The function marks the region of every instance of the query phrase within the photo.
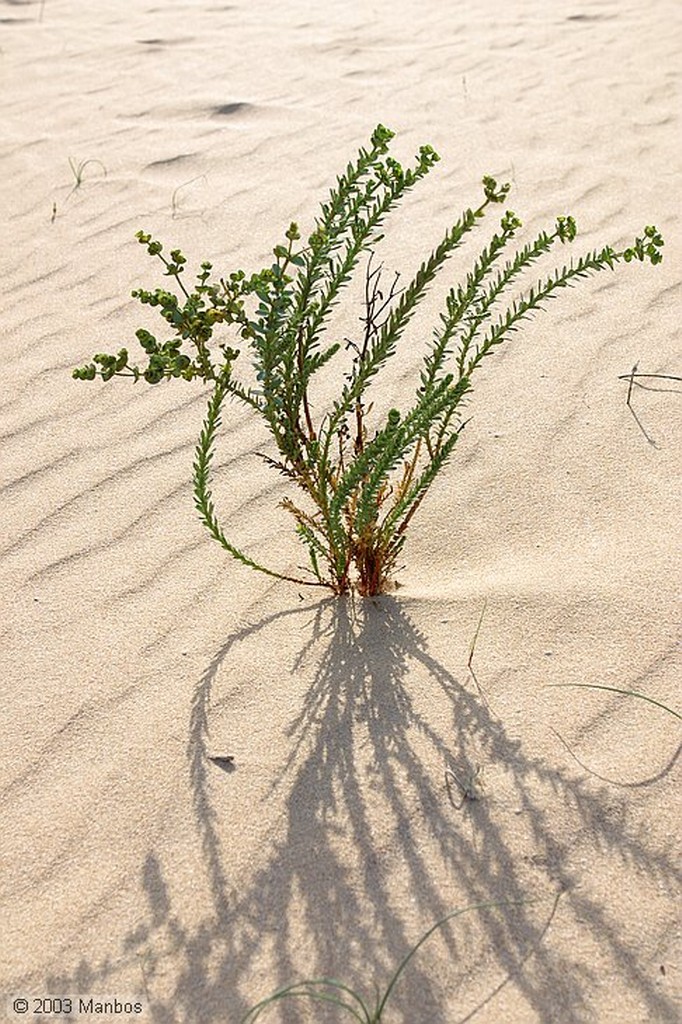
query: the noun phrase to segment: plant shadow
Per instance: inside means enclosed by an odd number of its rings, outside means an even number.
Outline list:
[[[582,862],[607,855],[627,869],[666,885],[680,883],[673,859],[652,850],[612,794],[524,749],[480,697],[465,687],[429,652],[427,642],[408,613],[409,604],[387,595],[374,601],[331,600],[280,611],[234,633],[207,666],[193,697],[188,752],[193,804],[213,910],[205,920],[188,925],[175,913],[159,855],[149,852],[140,882],[147,901],[145,922],[126,937],[121,957],[93,968],[84,963],[73,976],[51,979],[53,992],[78,984],[83,991],[114,976],[121,966],[139,963],[153,1022],[239,1022],[250,1006],[271,992],[302,977],[336,977],[360,990],[369,1001],[428,927],[454,909],[473,904],[489,904],[445,926],[411,961],[389,1004],[388,1019],[401,1024],[469,1021],[509,983],[534,1020],[586,1024],[596,1018],[592,997],[597,975],[588,958],[571,955],[570,944],[550,941],[556,919],[579,921],[584,937],[653,1020],[673,1024],[678,1010],[622,933],[609,902],[591,895],[576,867],[575,843],[580,832]],[[215,786],[249,785],[241,770],[211,771],[209,731],[219,670],[239,643],[263,639],[274,622],[286,622],[303,637],[292,671],[314,674],[298,712],[286,727],[290,753],[272,775],[269,796],[282,802],[278,830],[253,851],[251,871],[237,881],[231,876],[229,824],[216,809]],[[473,776],[479,763],[504,768],[503,786],[455,808],[447,796],[444,772]],[[264,1019],[290,1024],[346,1020],[337,1009],[290,1000],[271,1009]],[[548,805],[569,808],[572,827],[556,830]],[[478,965],[487,980],[471,985],[471,973]],[[453,1013],[460,987],[466,998]],[[301,974],[301,952],[310,968]],[[451,965],[446,976],[434,963]]]

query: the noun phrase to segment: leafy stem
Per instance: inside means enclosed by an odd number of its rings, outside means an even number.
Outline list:
[[[436,277],[493,205],[505,202],[510,186],[483,177],[483,199],[475,208],[466,208],[403,288],[397,273],[387,291],[381,288],[382,266],[374,266],[374,254],[386,217],[440,160],[431,146],[421,146],[411,166],[403,167],[388,151],[394,133],[379,124],[369,143],[338,177],[304,244],[297,223],[291,223],[268,265],[250,275],[240,269],[215,277],[211,263],[203,262],[193,283],[187,283],[187,259],[177,247],[166,255],[162,243],[141,230],[135,237],[160,264],[170,287],[134,290],[133,298],[159,312],[167,335],[164,341],[143,327],[135,333],[147,363],[132,363],[126,347],[113,354],[99,353],[72,374],[79,380],[126,378],[156,384],[174,379],[204,382],[212,389],[194,463],[194,490],[197,512],[212,537],[234,558],[249,568],[301,586],[323,586],[340,595],[354,587],[365,596],[387,590],[409,528],[437,476],[450,461],[463,427],[462,412],[481,362],[562,290],[597,272],[635,261],[661,263],[663,238],[653,225],[621,251],[608,246],[588,252],[521,290],[505,307],[501,304],[538,259],[577,237],[573,217],[560,216],[551,231],[542,231],[502,262],[522,224],[509,209],[461,283],[450,288],[436,329],[424,355],[418,386],[408,409],[391,408],[381,417],[374,410],[373,391],[383,369],[395,357],[409,324]],[[227,540],[217,518],[210,485],[210,469],[224,400],[229,396],[263,419],[273,446],[260,456],[298,489],[299,503],[286,496],[280,504],[293,517],[296,534],[309,554],[308,579],[264,567]],[[325,338],[326,322],[366,251],[364,312],[360,341],[345,340],[351,363],[342,365],[342,344]],[[316,375],[335,360],[341,373],[337,390],[316,423],[313,389]],[[250,383],[236,377],[234,369],[243,347],[247,347],[253,372]]]

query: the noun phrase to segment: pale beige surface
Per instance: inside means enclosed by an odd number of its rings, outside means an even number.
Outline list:
[[[639,690],[679,708],[677,636],[680,393],[635,392],[641,430],[626,406],[622,374],[632,368],[680,375],[680,9],[676,0],[461,2],[150,3],[47,0],[0,2],[0,108],[2,116],[2,536],[1,979],[5,992],[148,995],[153,1022],[235,1023],[254,1000],[300,975],[337,975],[370,994],[430,924],[449,910],[475,902],[536,900],[467,914],[431,940],[405,974],[386,1020],[399,1024],[638,1024],[679,1020],[679,721],[642,702],[544,684],[589,681]],[[388,224],[383,257],[407,278],[490,172],[515,183],[511,204],[532,231],[568,210],[582,229],[576,249],[626,240],[653,221],[668,240],[662,267],[628,267],[582,284],[524,330],[482,370],[457,456],[416,519],[398,594],[353,608],[259,577],[233,562],[205,535],[193,509],[189,475],[206,395],[199,384],[154,388],[72,382],[69,371],[96,351],[133,343],[133,329],[155,322],[127,296],[133,287],[157,284],[152,264],[131,236],[141,227],[222,269],[258,269],[292,217],[307,227],[332,180],[379,120],[398,130],[395,153],[406,158],[428,140],[443,160]],[[227,533],[254,556],[291,572],[299,557],[278,502],[288,489],[253,456],[266,442],[247,415],[232,407],[221,436],[219,504]],[[421,307],[378,400],[407,402],[443,288]],[[462,773],[483,766],[483,798],[455,811],[443,785],[447,764]],[[264,1019],[287,1022],[344,1019],[298,1004]],[[467,670],[468,648],[484,602],[487,608],[473,663],[488,705]],[[355,330],[360,309],[349,302],[332,327],[340,337]],[[236,769],[228,774],[206,759],[209,752],[234,754]],[[91,163],[74,193],[68,157]],[[450,264],[445,288],[467,264],[465,254]],[[490,236],[492,218],[467,252]]]

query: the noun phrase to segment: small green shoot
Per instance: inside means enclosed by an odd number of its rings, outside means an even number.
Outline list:
[[[646,430],[637,413],[632,402],[633,390],[635,386],[647,391],[671,391],[679,393],[679,389],[662,387],[656,388],[642,382],[642,377],[649,380],[658,379],[668,381],[681,382],[682,378],[671,374],[653,373],[644,373],[638,372],[638,363],[635,363],[629,374],[620,375],[618,380],[628,380],[628,388],[626,400],[626,404],[632,415],[637,425],[649,444],[657,448],[658,446]]]
[[[265,1010],[282,999],[297,998],[309,999],[332,1004],[338,1006],[361,1024],[379,1024],[384,1018],[384,1012],[398,980],[410,961],[420,948],[435,931],[451,920],[470,911],[505,906],[519,906],[534,901],[495,901],[476,904],[451,912],[431,927],[411,949],[401,962],[383,992],[376,994],[373,1009],[359,993],[348,985],[334,979],[322,978],[302,981],[285,987],[253,1006],[242,1020],[241,1024],[253,1024]]]
[[[473,659],[476,645],[487,606],[487,598],[484,602],[483,606],[469,650],[469,655],[467,665],[473,675]]]
[[[672,709],[666,705],[640,692],[613,687],[605,685],[597,684],[565,683],[559,683],[557,684],[547,684],[547,688],[572,687],[606,691],[626,696],[634,697],[643,700],[660,708],[682,721],[682,715]]]
[[[478,764],[474,769],[469,771],[461,777],[451,768],[445,768],[445,783],[450,801],[456,810],[460,810],[465,802],[481,800],[483,791],[482,767]],[[452,791],[451,780],[455,782],[460,792],[462,798],[456,803]]]
[[[619,375],[618,380],[627,380],[629,384],[626,402],[629,406],[631,403],[632,390],[635,385],[646,390],[666,390],[664,389],[651,389],[640,383],[639,379],[642,378],[668,380],[678,382],[682,382],[682,377],[669,374],[655,373],[637,373],[638,365],[636,362],[629,374]]]
[[[194,183],[201,180],[206,181],[206,175],[199,175],[180,184],[174,191],[171,198],[171,213],[172,219],[176,219],[179,214],[180,201],[179,198],[181,192]]]
[[[107,169],[101,161],[95,158],[92,158],[76,163],[75,158],[69,157],[68,161],[75,180],[74,184],[69,195],[73,194],[82,184],[84,179],[84,173],[87,167],[91,165],[99,166],[105,178],[107,175]]]
[[[469,650],[469,654],[467,664],[468,669],[475,684],[480,697],[489,708],[490,706],[489,702],[480,684],[476,673],[473,666],[473,660],[477,642],[483,620],[487,607],[487,599],[485,599]]]

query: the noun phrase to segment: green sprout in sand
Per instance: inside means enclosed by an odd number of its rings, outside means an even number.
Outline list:
[[[221,546],[244,565],[275,578],[328,589],[338,596],[355,589],[366,597],[387,591],[398,567],[408,528],[437,476],[450,461],[463,426],[461,415],[474,375],[486,357],[561,290],[588,276],[634,260],[660,263],[663,238],[652,225],[622,251],[609,246],[584,253],[507,300],[509,292],[533,263],[557,245],[571,244],[577,233],[574,219],[565,215],[505,260],[501,259],[522,225],[515,213],[507,212],[461,284],[451,287],[425,355],[411,403],[373,415],[372,385],[398,350],[400,339],[438,272],[490,209],[505,202],[510,186],[485,176],[480,203],[461,214],[404,289],[381,290],[381,267],[373,268],[371,256],[387,214],[427,175],[439,158],[431,146],[421,146],[413,166],[405,168],[387,152],[394,133],[379,124],[369,143],[340,175],[304,243],[298,226],[292,222],[270,265],[250,275],[239,269],[218,276],[206,261],[193,283],[186,283],[186,256],[177,248],[166,254],[161,243],[142,231],[136,236],[176,289],[136,290],[132,296],[159,311],[167,336],[163,341],[146,329],[136,331],[147,364],[131,363],[128,351],[95,355],[91,363],[73,372],[77,379],[125,377],[154,384],[175,378],[210,384],[211,392],[194,462],[194,500],[203,523]],[[261,457],[298,489],[282,501],[308,554],[306,576],[293,576],[258,563],[225,537],[212,498],[210,470],[224,403],[229,398],[240,403],[265,422],[273,447]],[[371,253],[366,265],[362,336],[344,347],[325,333],[328,319],[364,254]],[[313,393],[316,375],[335,358],[340,369],[337,395],[327,408],[320,408]],[[253,369],[251,384],[235,376],[234,367],[242,348],[247,348]]]
[[[306,980],[284,987],[253,1006],[242,1020],[241,1024],[252,1024],[273,1004],[285,999],[306,999],[336,1005],[361,1024],[380,1024],[384,1019],[384,1011],[403,972],[413,957],[432,934],[448,922],[472,910],[487,909],[502,906],[514,906],[533,901],[504,901],[476,904],[451,912],[433,925],[428,930],[410,950],[400,963],[383,992],[377,990],[373,1006],[368,1004],[360,994],[348,985],[337,980],[326,978]]]

